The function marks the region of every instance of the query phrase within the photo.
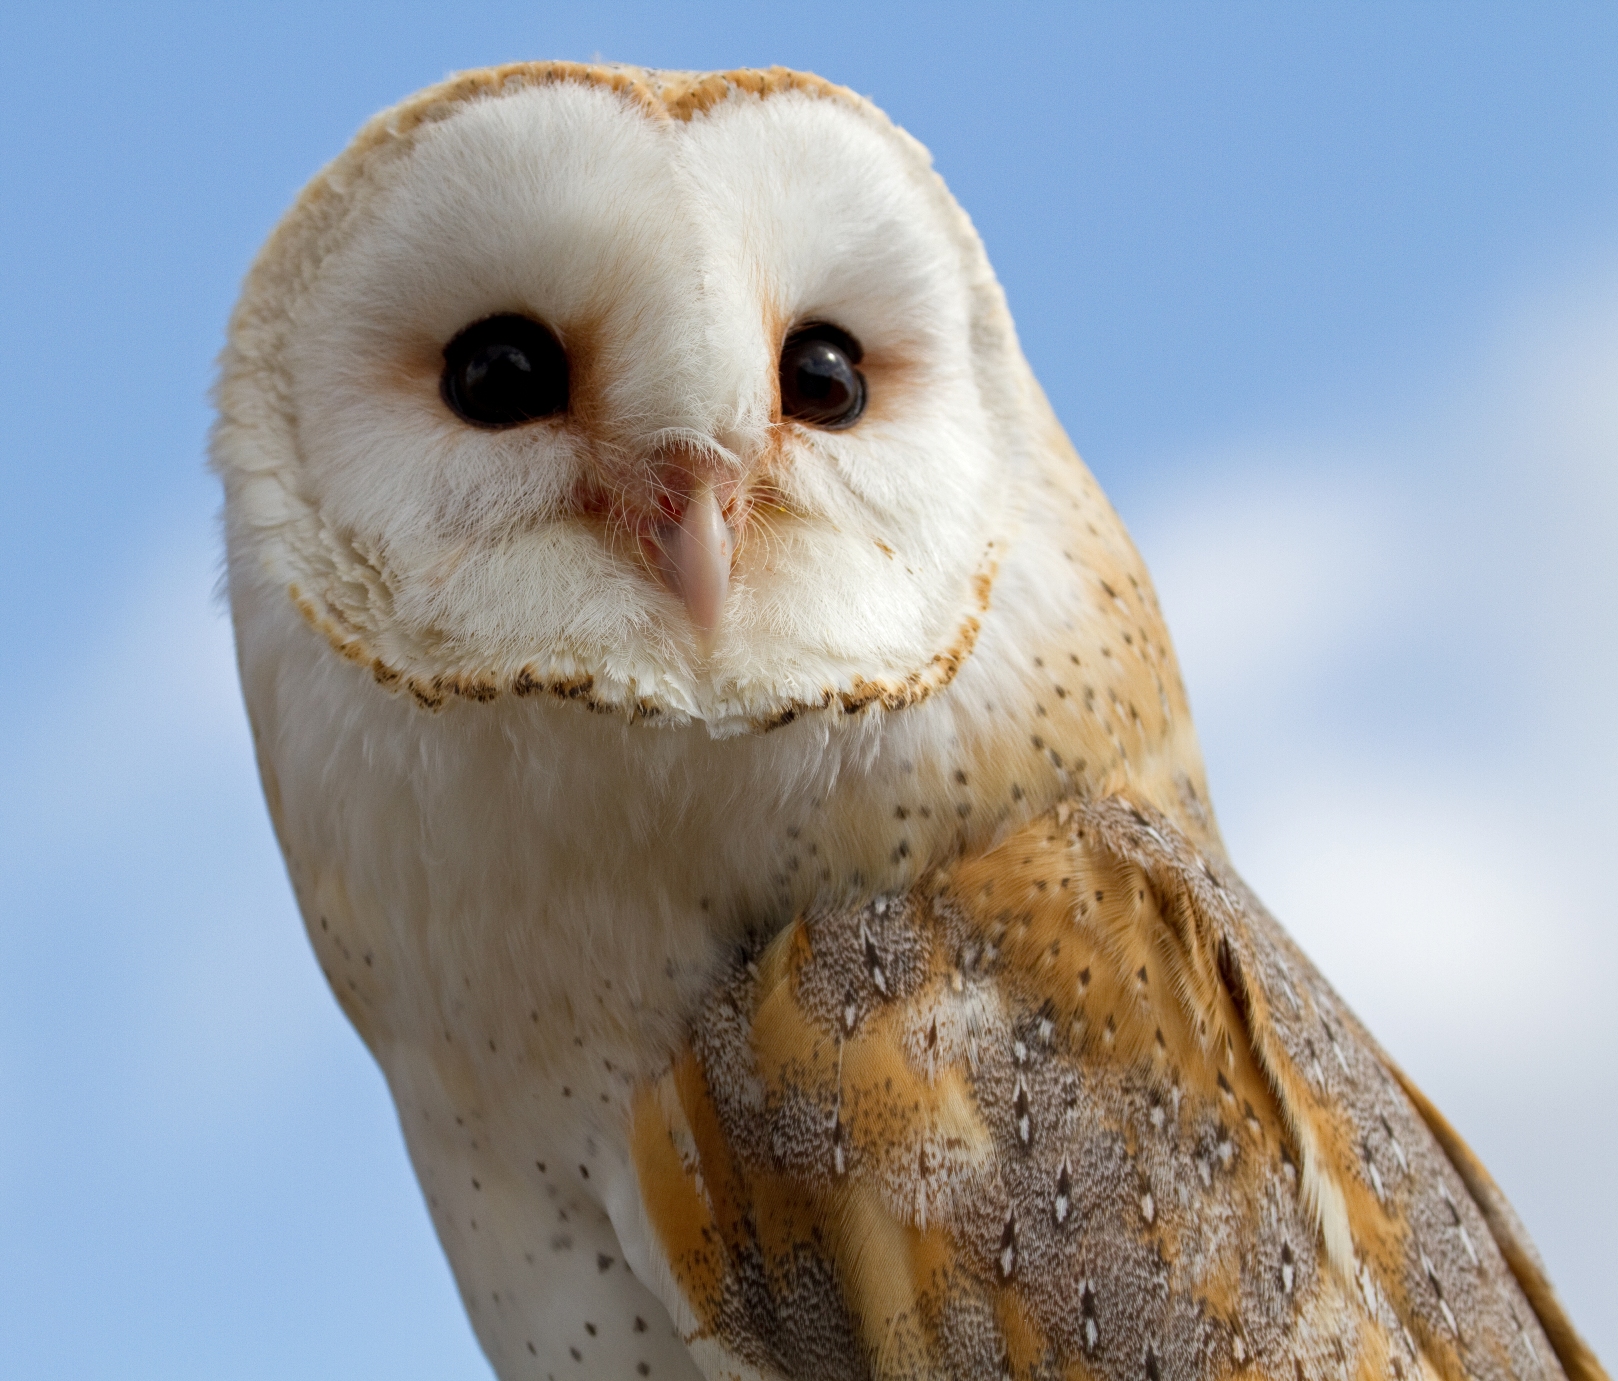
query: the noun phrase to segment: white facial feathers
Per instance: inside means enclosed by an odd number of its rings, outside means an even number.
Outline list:
[[[218,463],[273,478],[278,493],[257,523],[266,564],[343,651],[422,697],[581,685],[596,703],[727,733],[873,688],[897,702],[946,677],[980,611],[1002,519],[1000,499],[1032,444],[1018,423],[1015,344],[979,245],[918,148],[867,107],[802,91],[734,95],[687,119],[658,118],[608,86],[561,80],[457,104],[342,169],[340,218],[284,315],[275,365],[291,404],[286,436],[232,427],[228,360]],[[439,396],[444,344],[469,324],[498,313],[524,314],[549,326],[568,351],[570,401],[564,414],[497,431],[468,425]],[[859,341],[870,402],[856,426],[840,432],[781,420],[777,366],[786,333],[822,321]],[[702,531],[734,542],[729,570],[698,562],[687,579],[663,536],[695,530],[685,510],[711,493],[723,521]],[[300,207],[268,250],[300,233]]]

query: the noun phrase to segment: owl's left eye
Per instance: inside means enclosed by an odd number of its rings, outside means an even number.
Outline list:
[[[464,420],[483,427],[507,427],[565,411],[568,404],[568,360],[561,344],[547,327],[525,316],[503,314],[477,321],[460,332],[445,346],[441,393],[446,404]]]
[[[795,330],[785,341],[780,362],[780,385],[782,414],[796,420],[834,430],[853,426],[865,409],[866,383],[863,375],[856,367],[864,354],[858,342],[841,329],[822,322]]]

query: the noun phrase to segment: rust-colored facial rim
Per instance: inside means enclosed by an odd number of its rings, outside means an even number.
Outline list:
[[[627,98],[653,120],[688,121],[740,93],[762,98],[785,91],[829,98],[868,110],[868,104],[852,91],[819,77],[781,67],[742,69],[713,73],[655,73],[639,68],[560,61],[512,63],[458,74],[399,105],[361,146],[380,144],[408,136],[420,126],[441,119],[466,102],[549,85],[571,82],[606,89]]]
[[[346,660],[366,668],[382,688],[409,694],[421,708],[436,712],[455,699],[484,704],[508,695],[520,698],[545,697],[573,703],[598,713],[622,716],[634,724],[666,720],[668,712],[649,697],[621,703],[597,695],[594,676],[546,676],[529,663],[511,672],[446,672],[429,676],[403,671],[384,660],[367,646],[364,634],[328,607],[324,610],[294,583],[287,592],[304,619]],[[920,669],[900,677],[854,678],[846,689],[826,688],[814,697],[796,698],[774,713],[750,720],[751,732],[762,733],[784,726],[809,713],[834,710],[850,716],[872,708],[899,710],[918,704],[949,685],[974,648],[990,599],[997,566],[996,544],[991,542],[971,584],[974,612],[965,616],[948,642]]]

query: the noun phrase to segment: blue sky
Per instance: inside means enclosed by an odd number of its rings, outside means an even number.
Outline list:
[[[1618,1202],[1609,1149],[1618,1142],[1618,907],[1606,882],[1618,820],[1618,125],[1618,9],[1593,5],[493,5],[6,7],[0,17],[0,570],[7,594],[0,657],[10,695],[0,765],[0,1374],[18,1377],[486,1377],[420,1203],[379,1077],[326,994],[302,938],[258,796],[215,582],[217,490],[202,468],[212,361],[248,259],[297,189],[373,110],[454,69],[515,58],[596,56],[667,66],[797,65],[868,93],[925,143],[986,239],[1038,375],[1147,554],[1181,652],[1234,860],[1489,1162],[1534,1231],[1564,1296],[1609,1363],[1618,1355]]]

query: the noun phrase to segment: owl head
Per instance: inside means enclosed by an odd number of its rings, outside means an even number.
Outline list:
[[[1018,758],[1038,761],[1007,800],[1039,797],[1152,760],[1169,773],[1199,775],[1177,675],[1145,573],[1120,525],[1057,426],[1026,365],[981,243],[917,143],[847,90],[783,69],[702,76],[572,64],[521,64],[458,77],[376,117],[300,197],[252,268],[224,356],[214,457],[227,488],[233,584],[289,607],[372,680],[367,694],[412,697],[423,714],[530,697],[718,737],[769,734],[807,718],[898,717],[953,694],[948,736],[981,738],[979,758],[1005,757],[993,735],[1015,732]]]

